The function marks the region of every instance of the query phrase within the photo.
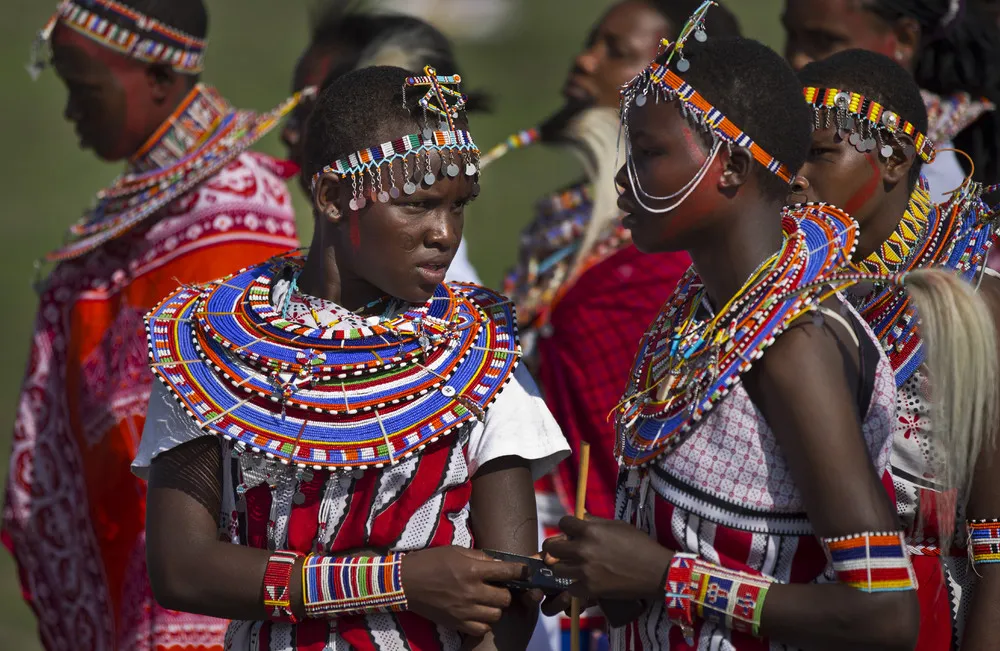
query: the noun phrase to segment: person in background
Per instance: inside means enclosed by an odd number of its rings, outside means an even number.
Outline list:
[[[202,0],[63,1],[40,35],[31,70],[38,72],[49,59],[68,92],[64,116],[73,124],[81,146],[105,161],[124,162],[123,173],[97,194],[94,205],[70,229],[69,243],[46,256],[55,266],[39,287],[39,309],[15,423],[1,536],[17,562],[23,595],[37,616],[42,645],[48,650],[137,651],[222,648],[225,621],[164,610],[154,599],[146,572],[145,485],[128,471],[143,429],[152,382],[148,369],[143,316],[172,286],[208,280],[298,246],[291,200],[283,179],[287,170],[274,159],[247,150],[294,106],[295,99],[264,115],[233,108],[215,89],[200,82],[209,19]]]
[[[298,60],[293,73],[292,89],[295,93],[312,86],[324,88],[340,76],[354,69],[376,65],[394,65],[417,72],[426,64],[438,70],[458,71],[451,45],[443,34],[425,21],[407,15],[364,12],[357,7],[360,3],[341,0],[325,0],[313,16],[310,41]],[[314,101],[304,101],[293,112],[282,131],[281,138],[286,147],[289,159],[299,166],[303,165],[304,128]],[[469,259],[467,245],[464,239],[449,269],[448,280],[481,283],[479,276]],[[472,92],[468,111],[481,110],[485,105],[485,99]],[[300,184],[308,196],[308,179],[300,178]]]
[[[572,64],[563,89],[565,105],[540,127],[508,142],[520,146],[536,142],[570,147],[584,162],[585,179],[538,202],[536,215],[522,233],[517,265],[506,278],[505,291],[515,302],[519,321],[528,332],[521,337],[546,401],[571,446],[574,455],[536,485],[543,533],[553,534],[561,516],[574,511],[581,443],[591,444],[591,467],[587,489],[587,511],[601,517],[612,518],[618,465],[613,453],[613,427],[607,417],[620,397],[635,350],[643,332],[691,262],[684,251],[644,255],[631,245],[628,231],[621,226],[614,177],[617,155],[619,90],[648,64],[663,37],[675,38],[699,2],[695,0],[628,0],[614,4],[597,22]],[[570,621],[560,614],[544,620],[551,649],[569,649]],[[582,619],[583,651],[600,644],[604,621],[596,609]],[[739,26],[734,16],[721,7],[708,21],[719,35],[739,36]],[[490,155],[494,160],[511,148],[507,142]]]
[[[785,55],[796,70],[841,50],[859,48],[877,52],[893,59],[913,75],[923,94],[929,120],[927,135],[938,148],[937,160],[924,168],[934,202],[941,202],[954,190],[961,186],[966,175],[972,173],[973,179],[988,185],[1000,181],[1000,114],[995,110],[1000,101],[1000,29],[981,3],[962,0],[786,0],[782,21],[786,34]],[[960,149],[971,157],[971,162],[952,151],[946,150],[952,147]]]
[[[927,267],[951,269],[976,285],[995,319],[1000,313],[1000,281],[983,265],[996,238],[998,213],[980,200],[978,183],[966,183],[947,204],[934,205],[920,172],[934,156],[933,144],[926,138],[927,118],[919,88],[906,70],[885,56],[865,50],[846,50],[807,65],[798,73],[814,116],[813,146],[792,195],[845,207],[861,226],[855,260],[867,272],[896,275]],[[994,479],[1000,459],[992,442],[1000,400],[994,399],[989,410],[964,416],[982,420],[990,437],[966,438],[961,426],[941,427],[932,414],[931,395],[973,397],[973,379],[966,375],[970,386],[940,390],[925,361],[932,361],[919,329],[917,314],[910,298],[890,282],[846,294],[878,336],[894,370],[898,393],[890,470],[899,514],[917,575],[921,617],[918,651],[978,651],[994,648],[994,606],[1000,599],[1000,569],[983,550],[982,537],[996,536],[995,518],[1000,514],[1000,485]],[[967,314],[964,323],[993,331]],[[961,332],[947,332],[946,336],[978,340]],[[986,355],[988,351],[972,349],[971,354]],[[960,355],[950,363],[963,365]]]
[[[149,314],[151,365],[162,385],[150,397],[150,413],[133,469],[149,479],[148,510],[150,577],[158,599],[179,609],[232,619],[225,648],[236,651],[321,649],[524,650],[536,621],[538,602],[507,587],[523,577],[524,565],[494,560],[483,548],[529,556],[538,550],[532,481],[568,454],[568,447],[520,360],[516,322],[507,298],[474,284],[442,282],[461,239],[465,208],[478,194],[479,155],[462,109],[465,99],[455,76],[377,65],[346,73],[321,93],[308,122],[304,172],[312,181],[313,239],[307,254],[289,254],[200,287],[180,287]]]

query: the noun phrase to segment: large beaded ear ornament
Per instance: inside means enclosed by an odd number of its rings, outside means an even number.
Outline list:
[[[671,63],[679,73],[689,71],[691,64],[684,52],[686,42],[691,38],[704,43],[708,38],[705,28],[705,17],[709,9],[717,3],[712,0],[705,0],[686,22],[676,41],[662,40],[660,53],[653,62],[622,89],[621,118],[626,150],[626,170],[637,201],[647,211],[653,213],[667,213],[677,208],[698,187],[724,144],[730,152],[734,146],[749,150],[754,159],[787,183],[791,184],[793,176],[785,165],[769,154],[672,70]],[[629,118],[632,107],[643,107],[651,97],[656,102],[678,102],[681,113],[690,124],[711,137],[712,145],[706,160],[692,179],[677,191],[665,196],[652,195],[641,187],[636,171],[629,133]],[[644,199],[660,202],[674,202],[664,207],[654,208],[643,203]]]
[[[350,177],[352,185],[352,198],[348,206],[355,211],[363,209],[369,200],[384,202],[415,193],[420,182],[429,187],[442,177],[456,178],[461,174],[474,179],[473,197],[479,194],[478,176],[480,152],[468,131],[456,128],[456,123],[467,102],[467,97],[459,89],[460,75],[439,76],[433,67],[426,66],[423,76],[408,77],[403,87],[403,107],[411,111],[407,98],[407,88],[427,89],[415,105],[422,111],[422,133],[406,135],[398,139],[359,151],[328,165],[312,178],[313,188],[323,174],[332,173],[343,179]],[[396,160],[401,161],[402,185],[398,186],[392,166]],[[440,166],[436,173],[432,165],[431,153],[436,151],[440,157]],[[383,177],[383,172],[389,178],[387,183]]]
[[[812,106],[814,113],[814,128],[818,130],[834,127],[862,154],[877,150],[881,158],[888,159],[898,147],[908,158],[916,153],[925,163],[933,162],[935,155],[935,145],[911,123],[874,101],[858,93],[832,88],[805,87],[803,92],[807,103]],[[909,136],[913,143],[900,138],[900,133]]]

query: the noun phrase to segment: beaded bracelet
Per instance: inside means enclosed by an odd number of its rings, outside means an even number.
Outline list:
[[[269,559],[264,574],[264,605],[268,612],[269,620],[283,622],[298,623],[298,619],[294,614],[291,607],[291,593],[290,586],[292,573],[296,560],[305,555],[294,551],[275,551]]]
[[[309,618],[322,618],[379,612],[403,611],[407,609],[407,602],[401,579],[401,565],[404,554],[396,553],[385,556],[362,557],[358,556],[336,557],[313,554],[307,556],[303,566],[303,593],[306,613]]]
[[[694,564],[693,582],[696,586],[694,600],[696,614],[703,619],[725,626],[731,630],[759,637],[759,630],[764,601],[773,580],[763,575],[755,575],[722,567],[697,558]]]
[[[865,592],[903,591],[916,589],[917,582],[903,534],[899,532],[865,532],[859,534],[836,538],[824,538],[823,542],[839,582]]]
[[[697,556],[693,554],[675,553],[667,573],[665,592],[667,617],[671,622],[680,627],[686,640],[693,640],[693,623],[692,604],[696,588],[692,581],[695,564]]]
[[[968,538],[968,547],[970,558],[973,564],[983,564],[1000,563],[1000,520],[995,519],[989,520],[967,520]]]

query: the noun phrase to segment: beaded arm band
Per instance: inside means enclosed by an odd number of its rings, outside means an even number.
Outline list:
[[[206,41],[185,33],[147,16],[129,7],[110,0],[87,0],[83,2],[64,0],[57,6],[54,14],[39,33],[33,46],[28,69],[34,79],[47,64],[42,54],[43,47],[50,39],[55,26],[59,22],[108,48],[141,61],[168,65],[178,72],[186,74],[197,74],[203,71],[203,60]],[[101,13],[90,10],[95,6],[100,9]]]
[[[973,520],[967,521],[968,537],[968,548],[970,559],[974,565],[1000,563],[1000,520],[993,519],[991,520]]]
[[[269,618],[274,621],[294,623],[298,621],[291,608],[291,594],[290,585],[295,562],[304,555],[298,552],[290,551],[276,551],[271,556],[266,567],[264,577],[264,604],[268,611]]]
[[[759,636],[760,621],[765,598],[773,580],[767,577],[729,569],[705,561],[692,554],[675,554],[668,572],[666,588],[666,607],[668,618],[674,623],[680,626],[686,639],[693,640],[693,621],[695,614],[705,620],[717,623],[735,631]]]
[[[933,161],[935,154],[934,144],[912,124],[894,112],[886,110],[882,105],[860,94],[838,89],[804,87],[805,101],[814,108],[815,128],[829,128],[834,120],[838,129],[850,133],[849,142],[863,153],[877,149],[883,158],[891,157],[893,151],[892,142],[903,149],[908,156],[915,151],[923,161],[929,163]],[[899,139],[900,132],[913,138],[913,148]]]
[[[402,552],[385,556],[363,557],[335,557],[313,554],[307,556],[303,568],[303,595],[307,617],[323,618],[379,612],[404,611],[408,608],[401,577]]]
[[[837,538],[824,538],[823,542],[839,582],[865,592],[903,591],[916,589],[917,582],[903,534],[899,532],[866,532],[859,534]]]

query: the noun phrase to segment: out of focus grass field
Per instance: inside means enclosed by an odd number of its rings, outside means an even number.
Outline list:
[[[66,228],[90,201],[93,193],[119,172],[117,167],[98,162],[89,154],[78,150],[72,128],[61,118],[65,93],[51,71],[33,84],[24,70],[31,41],[56,4],[55,0],[4,0],[5,18],[0,23],[0,86],[3,90],[0,116],[0,209],[4,215],[0,247],[0,278],[2,282],[2,344],[0,348],[0,486],[6,477],[9,438],[37,300],[31,286],[34,260],[61,241]],[[511,17],[503,31],[488,40],[456,43],[467,87],[488,90],[495,98],[494,114],[477,118],[472,126],[477,142],[485,149],[517,129],[529,127],[559,105],[558,92],[570,62],[594,21],[611,2],[607,0],[511,0]],[[307,0],[206,0],[212,18],[206,79],[238,106],[259,109],[271,108],[286,96],[295,59],[307,42]],[[496,284],[512,259],[518,231],[529,218],[532,200],[577,175],[573,160],[561,153],[538,149],[519,152],[491,168],[482,183],[482,197],[471,207],[466,226],[472,260],[487,284]],[[0,549],[0,651],[39,651],[34,617],[21,600],[12,559]],[[780,48],[779,0],[729,0],[729,4],[739,16],[746,34]],[[305,204],[297,194],[300,234],[306,242],[312,233]],[[280,155],[282,149],[274,133],[259,145],[263,150]]]

